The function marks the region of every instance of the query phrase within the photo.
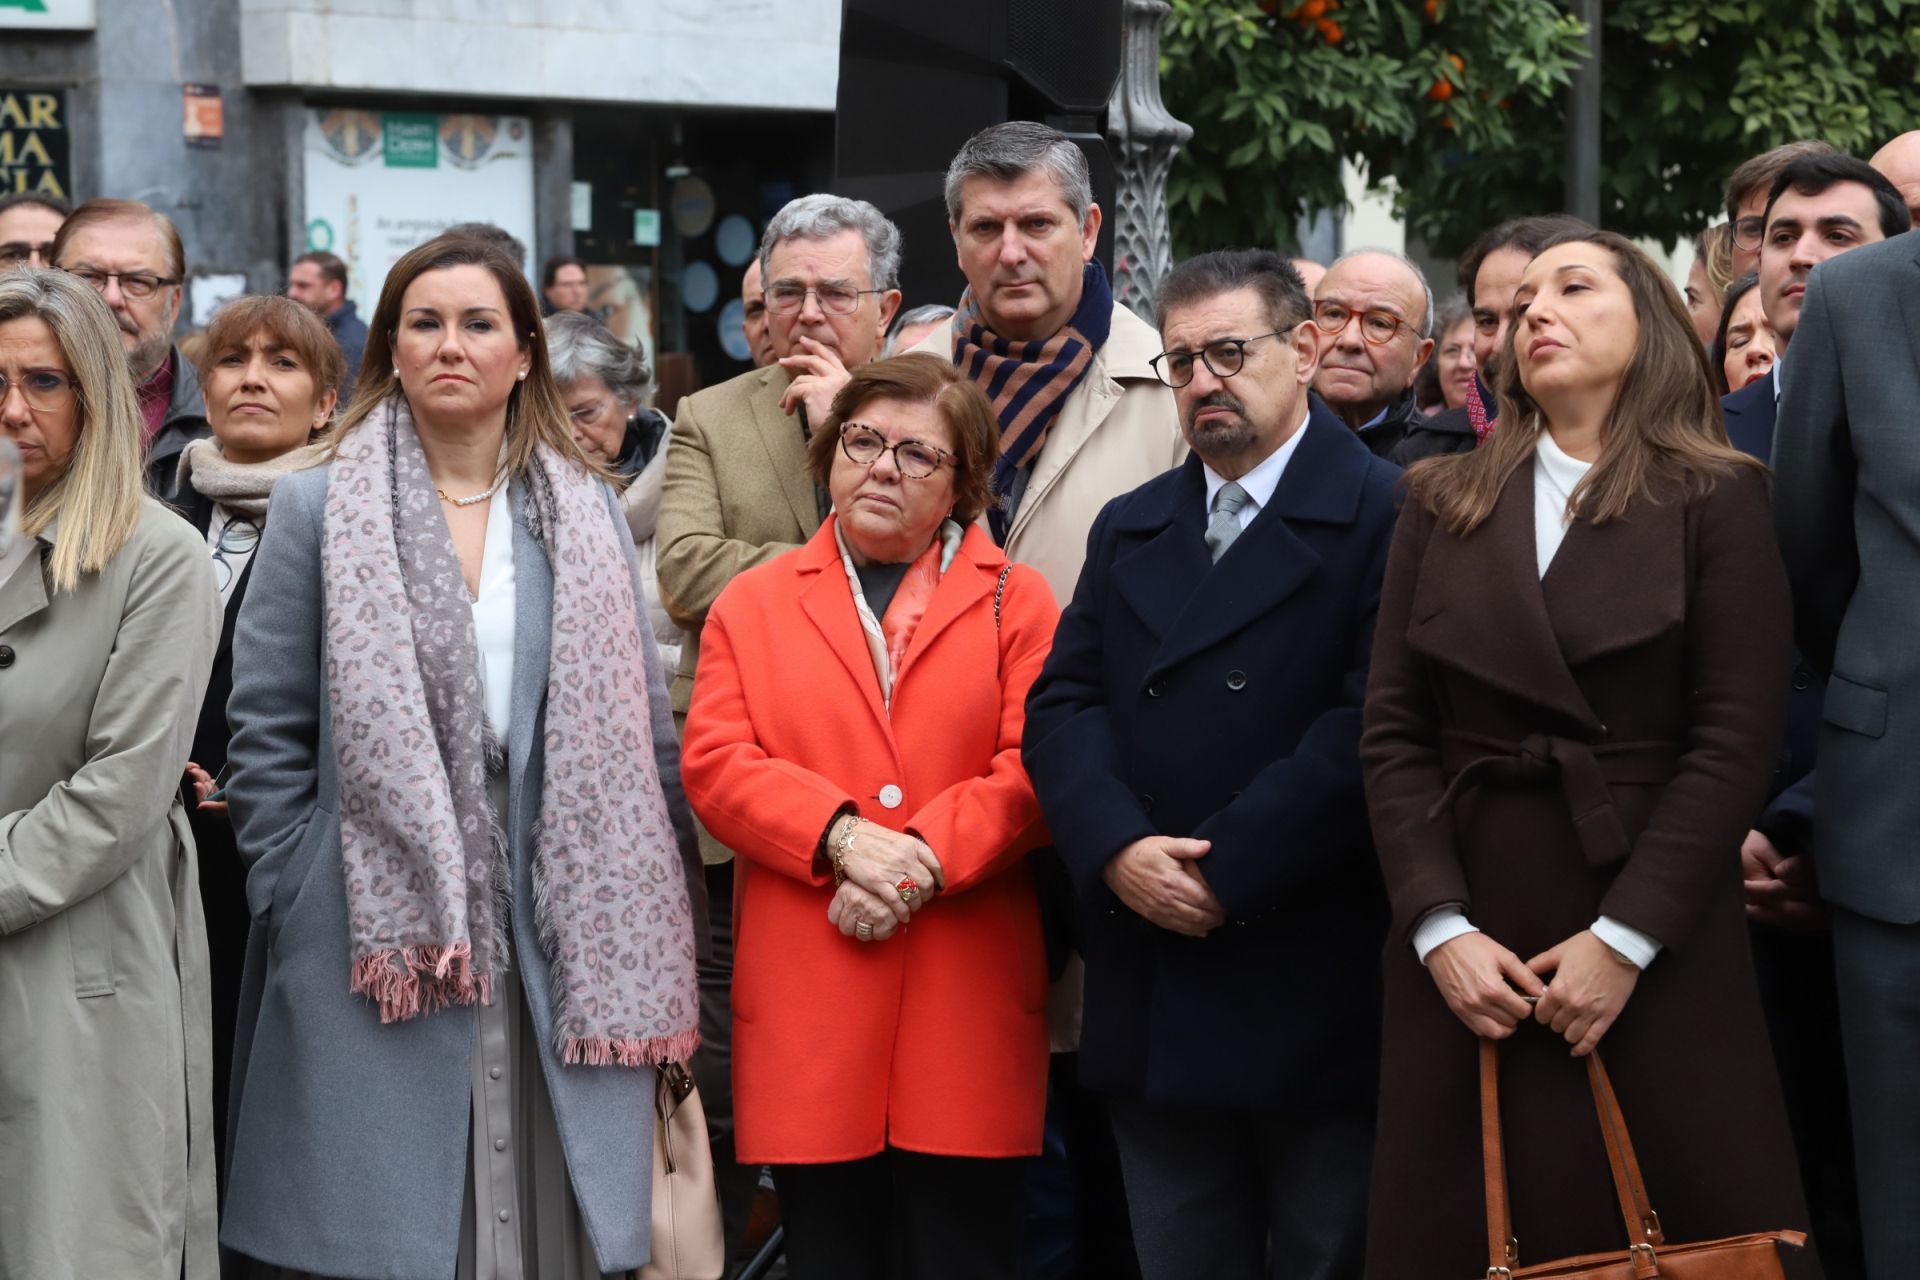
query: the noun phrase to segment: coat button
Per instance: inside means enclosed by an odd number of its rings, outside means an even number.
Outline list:
[[[488,1074],[490,1079],[499,1080],[502,1076],[502,1069],[496,1066],[489,1069]]]
[[[1244,672],[1239,670],[1232,670],[1226,678],[1226,685],[1229,690],[1238,691],[1243,690],[1247,683],[1247,678]]]
[[[504,1152],[507,1145],[506,1139],[502,1138],[496,1138],[493,1144],[494,1150],[500,1152]]]
[[[1812,686],[1812,678],[1803,668],[1794,672],[1792,680],[1792,688],[1797,691],[1806,691]]]
[[[497,1217],[500,1222],[505,1223],[509,1221],[510,1215],[508,1209],[502,1209],[497,1212]]]
[[[0,669],[4,669],[12,666],[15,658],[14,650],[9,646],[0,644]]]
[[[1165,684],[1163,680],[1156,680],[1147,685],[1147,693],[1149,697],[1156,699],[1162,697],[1165,691]]]
[[[1154,797],[1150,794],[1146,793],[1141,793],[1139,799],[1144,810],[1150,813],[1154,807],[1155,801]]]
[[[882,806],[889,809],[896,809],[902,804],[904,796],[902,791],[897,785],[888,784],[880,789],[877,798]]]

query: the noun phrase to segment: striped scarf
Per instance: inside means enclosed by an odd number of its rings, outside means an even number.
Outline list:
[[[1105,271],[1097,258],[1085,265],[1081,300],[1064,328],[1045,340],[1013,342],[994,334],[987,326],[970,285],[963,294],[953,324],[954,362],[961,372],[980,387],[993,405],[1001,430],[1000,455],[995,464],[993,478],[995,494],[1009,494],[1020,470],[1038,456],[1050,427],[1068,396],[1084,377],[1096,352],[1105,344],[1111,327],[1112,295]],[[1004,547],[1011,519],[1003,505],[989,507],[989,521],[996,543]]]

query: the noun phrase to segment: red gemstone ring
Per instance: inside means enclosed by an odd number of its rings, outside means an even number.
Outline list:
[[[918,892],[918,887],[915,881],[910,877],[905,877],[896,885],[896,889],[903,902],[911,903]]]

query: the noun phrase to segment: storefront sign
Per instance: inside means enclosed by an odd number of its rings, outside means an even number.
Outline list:
[[[71,190],[70,145],[67,117],[67,95],[64,90],[0,89],[0,195],[30,192],[68,198]]]
[[[349,294],[365,313],[372,309],[389,268],[406,252],[457,223],[480,221],[497,225],[530,247],[534,242],[532,130],[526,117],[376,111],[330,107],[309,110],[304,140],[307,248],[335,253],[349,265]]]
[[[656,209],[635,209],[633,213],[633,243],[638,247],[658,247],[661,242],[662,221],[660,211]]]
[[[0,28],[60,30],[89,30],[96,26],[96,0],[0,0]]]
[[[183,89],[184,116],[183,121],[183,136],[188,146],[214,150],[220,147],[224,134],[224,119],[223,106],[218,86],[201,84],[184,84]]]

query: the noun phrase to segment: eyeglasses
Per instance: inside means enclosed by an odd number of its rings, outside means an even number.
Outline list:
[[[1179,389],[1191,383],[1196,358],[1217,378],[1233,377],[1244,367],[1247,345],[1265,338],[1277,336],[1286,331],[1274,331],[1245,338],[1224,338],[1209,343],[1199,352],[1182,349],[1167,350],[1148,362],[1158,378],[1170,388]]]
[[[244,558],[256,550],[261,537],[261,528],[258,522],[248,517],[237,517],[226,525],[218,537],[212,553],[218,589],[225,593],[235,578],[235,563],[227,557]]]
[[[569,412],[569,418],[574,424],[588,425],[599,421],[609,410],[610,404],[607,400],[596,399],[574,406]]]
[[[36,254],[43,263],[51,260],[53,241],[48,241],[36,243],[23,241],[9,241],[0,244],[0,263],[16,265],[31,261]]]
[[[1412,329],[1408,322],[1389,313],[1369,310],[1356,312],[1334,303],[1319,303],[1314,307],[1313,318],[1316,327],[1329,336],[1338,335],[1355,319],[1359,320],[1361,337],[1371,345],[1384,345],[1394,339],[1402,329]]]
[[[843,315],[852,313],[858,308],[862,295],[884,293],[878,289],[858,289],[836,285],[825,285],[813,287],[790,284],[777,284],[763,292],[767,306],[772,313],[785,315],[796,314],[804,308],[807,295],[813,293],[823,311]]]
[[[892,451],[895,466],[903,476],[916,479],[928,478],[943,466],[953,465],[953,456],[936,447],[911,439],[890,444],[880,432],[863,424],[849,423],[841,427],[840,440],[842,449],[849,460],[860,466],[871,467],[887,452]]]
[[[12,390],[18,388],[30,410],[48,413],[66,407],[77,397],[78,390],[70,376],[60,372],[43,369],[30,369],[16,375],[0,374],[0,407],[4,406]]]
[[[153,296],[161,287],[175,285],[181,282],[176,278],[161,277],[146,273],[122,273],[101,271],[97,269],[83,267],[70,270],[70,273],[104,296],[109,282],[117,280],[122,293],[128,298],[143,299]]]
[[[1766,223],[1763,215],[1748,215],[1737,220],[1733,225],[1733,239],[1735,246],[1743,250],[1752,251],[1760,248],[1764,235]]]

